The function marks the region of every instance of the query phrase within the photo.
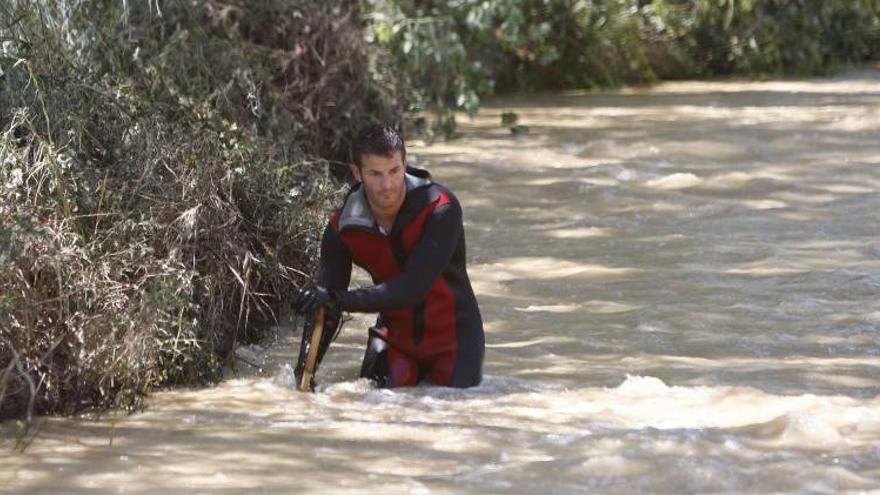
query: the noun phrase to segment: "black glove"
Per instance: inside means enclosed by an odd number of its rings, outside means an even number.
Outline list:
[[[335,291],[319,286],[315,286],[317,287],[300,290],[293,303],[293,310],[300,314],[310,314],[317,310],[321,306],[333,310],[338,304],[338,296]]]

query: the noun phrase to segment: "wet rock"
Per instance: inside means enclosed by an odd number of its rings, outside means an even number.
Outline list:
[[[241,346],[235,349],[235,357],[239,360],[256,367],[261,367],[265,365],[266,357],[266,352],[264,348],[258,345],[254,344],[255,345]]]
[[[529,127],[524,125],[514,125],[509,128],[512,135],[521,135],[528,134],[529,132]]]

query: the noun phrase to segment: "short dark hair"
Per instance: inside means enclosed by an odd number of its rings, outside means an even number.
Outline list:
[[[406,162],[406,151],[405,144],[399,133],[389,126],[381,124],[375,123],[366,125],[359,130],[351,147],[352,161],[356,164],[358,168],[362,167],[361,156],[368,154],[386,156],[392,156],[396,151],[400,151],[404,165]]]

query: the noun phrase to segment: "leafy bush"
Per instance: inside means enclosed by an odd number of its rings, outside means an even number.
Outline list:
[[[480,98],[496,91],[613,87],[627,83],[642,83],[665,79],[737,74],[757,76],[787,74],[820,74],[840,65],[880,58],[880,0],[428,0],[374,0],[373,40],[390,51],[398,71],[409,77],[411,110],[434,112],[436,130],[452,132],[454,111],[476,112]]]
[[[291,290],[309,279],[326,202],[338,189],[330,174],[331,165],[347,161],[348,137],[364,119],[399,120],[394,78],[382,69],[382,59],[364,42],[362,16],[355,2],[261,1],[121,2],[117,0],[11,1],[0,3],[0,329],[0,418],[43,412],[71,413],[92,406],[136,407],[146,392],[163,384],[213,381],[236,342],[257,340],[276,318]]]

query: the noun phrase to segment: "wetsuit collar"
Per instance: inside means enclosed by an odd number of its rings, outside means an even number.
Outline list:
[[[431,184],[429,172],[411,167],[407,167],[407,170],[405,174],[405,179],[407,191],[408,194],[415,189],[426,186]]]
[[[368,204],[362,184],[359,183],[354,186],[343,207],[339,220],[339,226],[340,230],[355,226],[365,228],[375,228],[377,224]],[[429,172],[411,167],[407,167],[405,175],[406,192],[407,197],[413,191],[432,184]]]

